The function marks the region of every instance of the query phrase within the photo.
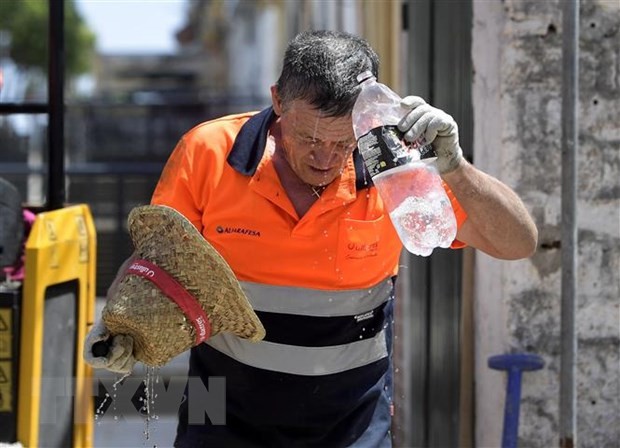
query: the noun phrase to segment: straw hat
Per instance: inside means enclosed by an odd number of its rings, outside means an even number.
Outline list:
[[[265,330],[253,310],[228,264],[185,217],[172,208],[164,206],[143,206],[132,209],[128,219],[129,232],[133,241],[138,259],[129,266],[114,295],[108,299],[102,314],[102,319],[112,334],[127,334],[134,338],[134,358],[148,365],[160,367],[179,354],[221,332],[228,332],[252,341],[259,341],[265,336]]]

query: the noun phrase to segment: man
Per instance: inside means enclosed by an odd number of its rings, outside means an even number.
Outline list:
[[[227,425],[189,425],[186,402],[181,406],[175,447],[222,446],[337,446],[390,447],[392,384],[391,357],[394,282],[402,246],[357,151],[350,113],[360,89],[355,76],[369,69],[376,77],[379,58],[366,41],[346,33],[308,32],[297,36],[287,47],[281,76],[271,90],[273,106],[263,111],[225,117],[198,125],[183,136],[170,158],[153,195],[151,203],[172,206],[186,216],[230,264],[266,330],[266,340],[254,344],[223,333],[191,350],[189,373],[191,377],[223,376],[227,380]],[[399,126],[412,141],[423,135],[434,147],[438,155],[437,163],[457,217],[458,231],[453,247],[469,245],[500,259],[528,257],[536,247],[537,231],[522,202],[508,187],[464,161],[458,142],[457,125],[450,116],[415,97],[405,97],[402,106],[409,111]],[[132,352],[117,345],[114,356],[88,360],[98,366],[127,372],[133,365]],[[86,350],[97,339],[108,335],[100,323],[87,339]]]

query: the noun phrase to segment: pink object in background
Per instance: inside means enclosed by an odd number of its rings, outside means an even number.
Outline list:
[[[21,254],[13,265],[5,268],[3,270],[8,280],[17,281],[23,281],[25,268],[25,245],[31,229],[36,217],[34,213],[27,209],[23,209],[22,213],[24,225],[24,234],[22,244]]]

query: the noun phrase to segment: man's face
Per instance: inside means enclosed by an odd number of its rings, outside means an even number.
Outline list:
[[[295,173],[303,182],[315,186],[321,186],[329,184],[341,174],[349,157],[356,146],[350,116],[340,117],[323,117],[321,112],[315,109],[310,104],[296,99],[284,107],[274,96],[274,110],[280,117],[280,124],[281,144],[288,162]]]

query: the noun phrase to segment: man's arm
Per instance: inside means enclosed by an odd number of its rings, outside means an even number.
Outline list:
[[[481,171],[462,159],[457,168],[442,175],[443,180],[448,184],[459,203],[467,213],[468,217],[457,233],[457,239],[494,257],[507,260],[525,258],[533,254],[537,245],[537,228],[521,200],[509,187],[493,177]]]
[[[502,259],[518,259],[528,257],[535,251],[537,243],[537,229],[521,200],[508,186],[470,165],[463,157],[458,138],[458,127],[454,119],[443,111],[427,104],[422,98],[414,96],[404,97],[400,105],[409,110],[398,125],[408,141],[417,141],[422,137],[426,143],[431,143],[437,156],[436,166],[442,178],[448,185],[465,211],[468,217],[457,233],[457,239],[494,257]]]

